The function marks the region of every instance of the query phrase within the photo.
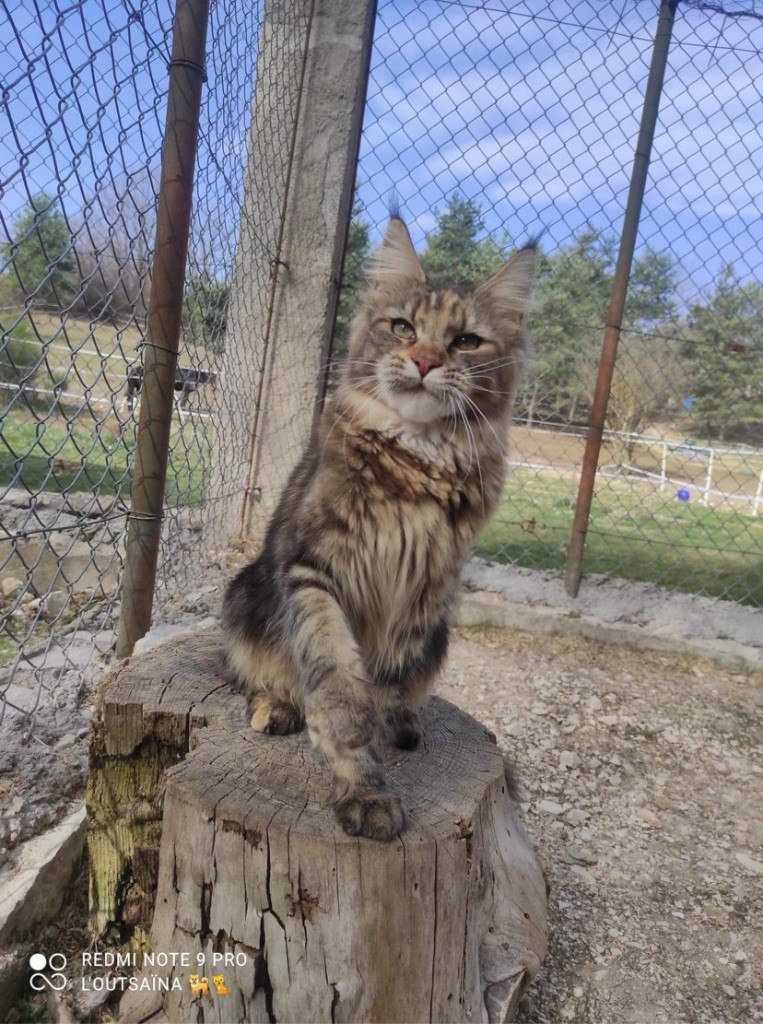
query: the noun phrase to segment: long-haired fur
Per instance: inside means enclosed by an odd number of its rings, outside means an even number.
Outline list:
[[[426,698],[447,651],[448,622],[460,568],[476,535],[496,508],[504,482],[511,397],[527,343],[523,322],[537,270],[534,245],[520,250],[489,280],[472,292],[435,288],[427,280],[403,221],[395,214],[374,257],[368,289],[352,327],[349,352],[336,393],[326,405],[316,434],[293,472],[268,529],[261,554],[230,583],[223,601],[229,662],[249,691],[253,728],[270,733],[288,733],[307,724],[313,742],[332,760],[335,776],[333,805],[346,831],[387,841],[405,827],[405,809],[385,781],[375,749],[382,742],[413,747],[419,738],[416,710]]]

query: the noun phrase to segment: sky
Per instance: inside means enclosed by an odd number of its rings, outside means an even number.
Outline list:
[[[375,240],[384,226],[390,190],[397,190],[417,244],[422,247],[448,197],[456,190],[480,203],[487,231],[498,241],[542,235],[548,252],[567,244],[587,223],[618,234],[621,226],[657,16],[657,0],[473,0],[380,0],[358,172],[360,194]],[[10,234],[15,216],[32,193],[60,189],[63,207],[74,229],[81,231],[95,200],[98,218],[148,232],[164,114],[171,0],[6,0],[0,23],[0,49],[6,53],[4,81],[8,102],[0,111],[0,233]],[[724,263],[733,262],[742,278],[762,278],[763,102],[756,84],[763,80],[763,23],[701,12],[679,5],[638,243],[671,253],[679,267],[679,293],[687,303],[708,290]],[[245,161],[261,2],[213,0],[194,228],[196,261],[227,275],[232,262]],[[128,180],[133,198],[123,199]]]

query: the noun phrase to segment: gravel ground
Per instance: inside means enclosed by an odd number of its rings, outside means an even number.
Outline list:
[[[522,1003],[520,1021],[656,1024],[663,1022],[741,1022],[763,1020],[763,1004],[756,992],[754,972],[763,960],[761,875],[763,871],[761,789],[760,675],[728,671],[711,662],[632,649],[579,637],[539,636],[502,629],[456,629],[450,662],[437,690],[490,726],[518,768],[526,820],[550,882],[550,948],[541,976]],[[19,717],[5,725],[0,762],[0,840],[0,882],[12,870],[17,844],[61,818],[79,798],[85,777],[91,685],[102,669],[92,657],[86,671],[52,663],[50,685],[31,732]],[[232,565],[218,565],[204,575],[204,585],[159,603],[161,624],[194,628],[214,622],[223,580],[231,574]],[[66,653],[89,650],[92,656],[93,635],[81,631]],[[111,623],[94,619],[87,627],[106,641]]]
[[[727,672],[713,663],[629,649],[575,637],[537,637],[507,630],[457,629],[448,668],[437,690],[492,728],[517,767],[528,829],[540,853],[550,886],[550,949],[540,977],[523,1001],[519,1021],[636,1024],[670,1022],[749,1022],[763,1019],[760,983],[763,837],[760,676]]]

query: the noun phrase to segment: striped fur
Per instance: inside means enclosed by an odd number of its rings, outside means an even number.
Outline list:
[[[522,324],[535,273],[535,250],[523,249],[492,279],[471,295],[428,285],[403,221],[394,217],[385,236],[362,309],[354,321],[348,358],[336,393],[326,406],[317,433],[291,476],[269,527],[260,557],[242,570],[228,587],[223,607],[231,665],[250,693],[252,727],[264,732],[288,732],[307,724],[312,740],[332,760],[335,772],[333,803],[346,831],[387,841],[405,827],[405,809],[386,785],[376,750],[385,741],[409,748],[419,741],[415,709],[426,699],[447,651],[447,626],[458,573],[476,535],[497,506],[504,480],[506,435],[512,391],[526,345]],[[401,320],[412,329],[404,340],[394,333]],[[462,348],[464,335],[478,335],[479,346]]]

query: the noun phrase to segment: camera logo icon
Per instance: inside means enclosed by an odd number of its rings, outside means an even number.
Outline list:
[[[41,992],[47,987],[56,991],[61,991],[67,987],[67,980],[63,972],[67,965],[67,959],[63,953],[53,953],[48,957],[41,953],[33,953],[29,959],[29,966],[33,972],[30,977],[30,987],[37,992]],[[42,972],[47,971],[53,972],[48,975]]]

